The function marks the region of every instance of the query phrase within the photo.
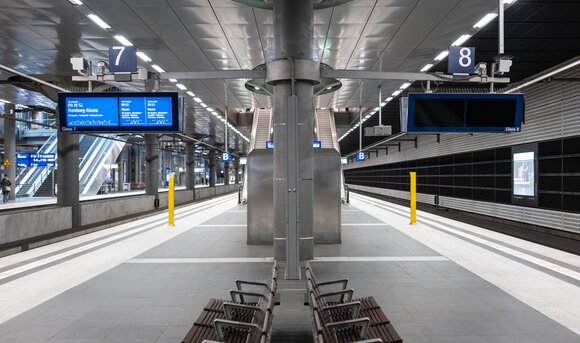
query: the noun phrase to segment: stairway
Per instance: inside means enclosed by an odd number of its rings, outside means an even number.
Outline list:
[[[250,144],[251,148],[250,150],[257,149],[266,149],[266,142],[270,140],[271,135],[272,119],[272,110],[268,108],[264,109],[257,109],[255,113]]]

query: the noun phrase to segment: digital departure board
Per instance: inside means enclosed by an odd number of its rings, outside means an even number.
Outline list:
[[[409,94],[407,119],[400,122],[406,122],[405,132],[443,133],[448,132],[520,132],[524,113],[524,101],[523,94],[440,94],[426,93],[424,94]]]
[[[127,133],[140,132],[180,132],[182,118],[181,118],[178,99],[178,93],[59,93],[59,105],[60,127],[61,131],[74,132],[123,132]]]

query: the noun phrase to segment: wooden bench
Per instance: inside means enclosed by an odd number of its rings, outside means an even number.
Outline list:
[[[353,289],[347,289],[348,280],[344,279],[327,282],[317,282],[311,268],[307,264],[307,288],[309,296],[309,303],[313,313],[314,335],[315,341],[319,343],[327,342],[331,343],[338,342],[369,342],[400,343],[402,340],[376,301],[372,296],[353,300]],[[341,290],[322,293],[319,287],[333,284],[341,284]],[[339,298],[334,302],[326,300],[332,296]]]
[[[181,343],[224,342],[240,343],[267,342],[271,325],[273,308],[276,303],[276,295],[278,272],[278,265],[275,261],[268,281],[263,283],[251,281],[236,280],[236,289],[230,291],[231,300],[211,299],[205,307]]]

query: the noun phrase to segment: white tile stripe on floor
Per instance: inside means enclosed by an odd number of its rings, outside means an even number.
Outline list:
[[[500,241],[506,241],[515,246],[525,247],[530,250],[556,259],[568,256],[566,262],[573,265],[579,265],[577,256],[512,237],[472,226],[445,218],[418,211],[419,220],[417,225],[409,225],[408,216],[401,213],[409,211],[404,207],[358,194],[351,197],[352,203],[377,219],[382,220],[388,217],[390,226],[429,247],[480,277],[491,283],[545,315],[580,335],[580,288],[546,273],[499,254],[476,245],[461,238],[443,233],[457,231],[449,228],[443,232],[434,229],[422,223],[431,222],[426,218],[435,218],[439,221],[475,230],[482,235],[494,237]],[[501,249],[503,253],[526,259],[533,256],[524,256],[520,251],[508,251]],[[491,246],[487,240],[483,240],[476,243]],[[528,259],[529,262],[541,262]],[[546,263],[542,263],[543,267],[548,267]],[[459,236],[459,231],[453,233]],[[441,225],[436,227],[441,230]]]
[[[203,208],[203,210],[176,219],[176,226],[168,229],[166,224],[159,224],[157,228],[103,247],[98,250],[89,252],[45,269],[40,270],[0,285],[0,324],[62,293],[151,249],[181,234],[190,230],[195,226],[213,218],[232,208],[236,200],[236,194],[224,196],[183,207],[182,211],[186,212],[190,209]],[[13,263],[60,249],[64,246],[71,245],[105,235],[109,233],[139,224],[146,225],[150,222],[167,216],[163,213],[100,231],[6,257],[0,260],[9,260]]]
[[[249,257],[245,258],[140,258],[127,261],[130,264],[185,264],[208,263],[251,263],[274,262],[274,258],[270,257],[260,258],[254,258]],[[359,257],[315,257],[313,261],[316,262],[401,262],[448,261],[447,257],[439,256],[372,256],[366,257],[363,256]]]
[[[342,223],[342,226],[386,226],[389,224],[383,223]]]
[[[200,225],[195,226],[197,227],[245,227],[248,225],[244,224],[202,224]]]

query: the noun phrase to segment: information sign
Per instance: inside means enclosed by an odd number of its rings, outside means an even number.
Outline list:
[[[109,71],[115,73],[129,73],[137,71],[137,50],[135,46],[110,46],[109,49]]]
[[[365,152],[359,151],[358,153],[357,151],[356,157],[356,161],[364,161],[366,160],[366,156]]]
[[[266,144],[266,149],[274,149],[274,142],[272,141],[267,141]]]
[[[452,46],[449,47],[448,66],[448,73],[453,74],[473,74],[475,66],[475,47],[466,47]]]
[[[321,141],[313,141],[313,148],[318,149],[322,148],[321,147]]]
[[[222,161],[225,162],[230,162],[231,160],[231,154],[227,152],[223,152],[222,155]]]
[[[181,112],[179,106],[177,93],[59,93],[60,122],[62,131],[97,132],[179,132],[181,125]]]

